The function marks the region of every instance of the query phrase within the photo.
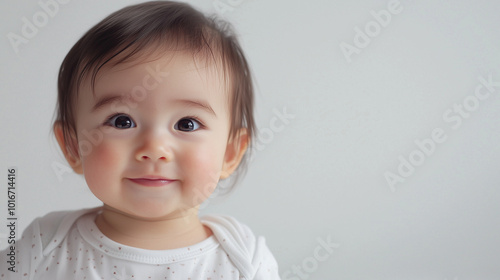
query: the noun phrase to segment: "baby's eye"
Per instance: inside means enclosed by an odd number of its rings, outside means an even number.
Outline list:
[[[200,124],[197,120],[190,118],[184,118],[180,120],[175,124],[174,128],[181,131],[193,131],[198,129],[202,126]]]
[[[136,127],[136,125],[130,117],[126,115],[122,114],[118,114],[113,116],[106,121],[106,124],[119,129],[126,129]]]

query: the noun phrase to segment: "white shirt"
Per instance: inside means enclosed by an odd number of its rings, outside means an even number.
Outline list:
[[[255,237],[249,228],[230,217],[220,216],[206,216],[201,218],[201,222],[210,228],[214,234],[206,240],[188,247],[169,250],[149,250],[131,247],[113,241],[102,234],[95,224],[95,218],[101,208],[96,208],[70,212],[56,212],[37,219],[26,229],[21,239],[16,242],[16,272],[8,271],[7,250],[0,253],[0,280],[9,279],[115,279],[119,280],[140,279],[211,279],[279,279],[276,261],[266,245],[263,237]]]

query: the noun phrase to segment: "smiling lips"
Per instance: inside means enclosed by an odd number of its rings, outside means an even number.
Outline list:
[[[168,185],[170,183],[175,181],[176,180],[171,180],[163,177],[149,176],[145,177],[137,178],[129,178],[129,180],[137,184],[138,184],[149,187],[159,187]]]

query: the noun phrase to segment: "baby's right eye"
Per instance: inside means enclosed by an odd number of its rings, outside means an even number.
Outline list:
[[[132,119],[127,115],[123,114],[118,114],[109,118],[105,123],[105,125],[107,125],[120,129],[126,129],[136,127],[136,125]]]

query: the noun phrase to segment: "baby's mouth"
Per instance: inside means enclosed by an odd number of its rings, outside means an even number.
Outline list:
[[[170,179],[162,177],[154,176],[144,176],[146,177],[133,178],[129,178],[127,179],[137,184],[148,187],[158,187],[165,186],[175,181],[175,180]]]

